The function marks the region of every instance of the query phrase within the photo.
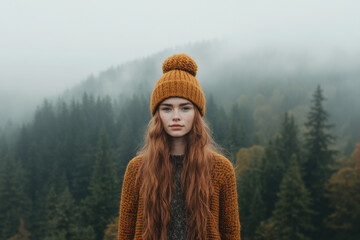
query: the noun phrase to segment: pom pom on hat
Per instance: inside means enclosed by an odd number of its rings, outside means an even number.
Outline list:
[[[195,77],[197,73],[197,65],[195,61],[189,56],[185,54],[176,54],[164,60],[162,67],[164,74],[160,77],[156,83],[153,91],[151,97],[150,110],[152,115],[154,115],[156,111],[158,106],[161,102],[167,98],[172,97],[181,97],[189,100],[198,107],[198,108],[202,117],[205,113],[205,107],[206,103],[204,95],[201,87],[198,81]]]
[[[162,68],[164,74],[172,70],[178,70],[185,71],[196,77],[197,71],[197,65],[195,61],[192,58],[185,54],[175,54],[164,61]]]

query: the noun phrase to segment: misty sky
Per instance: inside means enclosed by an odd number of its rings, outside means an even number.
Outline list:
[[[101,71],[128,61],[148,56],[164,49],[205,40],[220,39],[230,39],[245,48],[264,45],[275,45],[286,48],[295,48],[301,46],[313,48],[333,49],[337,48],[358,54],[360,49],[360,1],[336,0],[262,0],[243,0],[183,0],[179,1],[167,0],[101,0],[0,0],[0,92],[12,92],[19,88],[23,93],[46,95],[57,93],[83,80],[92,73],[96,75]]]

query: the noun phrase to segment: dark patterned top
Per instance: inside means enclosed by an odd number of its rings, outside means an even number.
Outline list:
[[[184,194],[181,189],[181,174],[183,163],[184,155],[171,155],[171,161],[175,166],[175,188],[172,195],[171,204],[171,216],[170,223],[167,235],[167,240],[186,240],[186,233],[187,235],[186,226],[186,199]]]

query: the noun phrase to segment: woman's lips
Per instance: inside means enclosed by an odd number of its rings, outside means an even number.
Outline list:
[[[184,126],[181,125],[176,124],[169,126],[174,130],[179,130]]]

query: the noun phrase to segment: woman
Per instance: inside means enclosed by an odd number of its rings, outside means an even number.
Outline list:
[[[240,225],[238,211],[236,185],[234,170],[231,163],[223,156],[215,152],[207,127],[202,118],[205,113],[205,99],[201,86],[196,78],[197,66],[194,60],[185,54],[176,54],[165,60],[163,64],[163,75],[157,82],[152,94],[150,107],[152,118],[148,126],[144,147],[138,155],[129,162],[124,177],[120,207],[118,234],[118,239],[144,239],[148,240],[163,239],[240,239]]]

